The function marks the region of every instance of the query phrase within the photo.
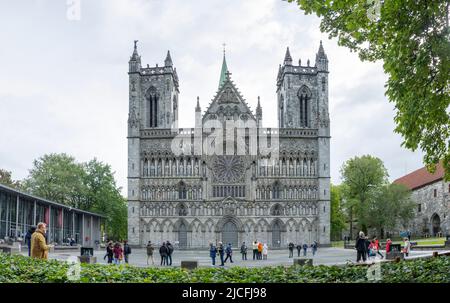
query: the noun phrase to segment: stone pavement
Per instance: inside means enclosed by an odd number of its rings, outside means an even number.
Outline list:
[[[284,250],[275,250],[269,251],[268,260],[252,260],[252,252],[249,251],[246,262],[242,260],[239,251],[233,252],[233,259],[234,263],[226,262],[225,267],[235,266],[254,267],[289,265],[293,265],[293,258],[289,258],[289,253],[287,249]],[[320,248],[314,257],[309,250],[306,258],[313,258],[314,265],[330,265],[343,264],[356,261],[356,250],[331,247],[327,248]],[[197,260],[202,267],[211,267],[211,260],[209,257],[209,252],[207,249],[203,251],[199,250],[175,250],[173,257],[173,261],[172,266],[180,266],[181,260]],[[130,256],[130,264],[141,267],[147,266],[146,262],[147,258],[145,249],[132,249],[132,253]],[[69,252],[53,252],[49,254],[49,258],[55,259],[64,260],[71,256],[78,256],[80,251],[73,251]],[[94,254],[97,258],[97,263],[104,264],[108,263],[103,258],[106,252],[102,251],[95,251]],[[432,251],[419,251],[410,253],[410,259],[419,256],[431,255]],[[155,266],[160,267],[160,257],[157,252],[154,256],[155,262]],[[216,259],[216,266],[221,263],[218,256]],[[297,258],[297,251],[294,249],[294,258]],[[382,250],[383,255],[386,254]]]

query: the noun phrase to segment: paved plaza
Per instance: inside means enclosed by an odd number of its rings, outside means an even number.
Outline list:
[[[233,259],[234,263],[226,262],[225,267],[237,266],[252,267],[287,265],[293,265],[293,258],[289,258],[289,253],[287,249],[285,250],[275,250],[269,251],[268,260],[252,260],[252,251],[249,251],[247,261],[242,260],[239,251],[233,252]],[[309,250],[306,258],[313,258],[314,265],[331,265],[344,264],[349,261],[356,262],[356,250],[331,247],[319,249],[314,257]],[[209,257],[209,250],[174,250],[172,266],[179,267],[182,260],[197,260],[200,267],[211,267],[211,260]],[[141,267],[147,266],[147,258],[145,249],[132,249],[132,253],[130,256],[130,264]],[[49,258],[54,259],[65,260],[71,256],[79,256],[79,251],[72,250],[63,252],[50,252]],[[104,264],[108,263],[103,258],[106,253],[102,250],[96,250],[94,254],[97,258],[97,263]],[[420,256],[431,255],[432,251],[413,251],[408,258],[412,258]],[[158,253],[154,254],[155,266],[160,267],[160,257]],[[220,259],[216,257],[216,266],[220,263]],[[297,258],[297,251],[294,249],[294,258]],[[382,251],[383,255],[386,253]]]

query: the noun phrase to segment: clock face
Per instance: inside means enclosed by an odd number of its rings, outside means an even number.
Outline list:
[[[234,183],[243,181],[244,174],[245,170],[245,165],[243,160],[238,156],[228,155],[230,156],[216,156],[214,160],[212,165],[213,169],[214,181],[222,183]]]

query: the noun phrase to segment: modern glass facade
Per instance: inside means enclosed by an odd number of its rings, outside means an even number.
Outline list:
[[[46,222],[48,231],[47,234],[47,241],[54,244],[61,245],[69,242],[69,238],[74,238],[76,243],[85,246],[94,246],[96,242],[100,243],[102,238],[103,224],[103,216],[97,214],[76,209],[21,192],[0,184],[0,239],[11,238],[17,240],[24,239],[26,232],[33,226],[40,222]]]

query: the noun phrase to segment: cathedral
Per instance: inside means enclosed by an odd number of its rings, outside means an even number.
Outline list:
[[[202,114],[199,98],[192,112],[195,116],[195,126],[191,128],[178,128],[179,104],[179,79],[169,51],[162,66],[142,66],[136,40],[129,63],[128,170],[128,242],[135,247],[145,246],[149,240],[156,244],[169,240],[181,249],[203,248],[220,241],[238,247],[243,242],[249,244],[256,240],[267,244],[271,248],[285,248],[289,242],[310,244],[315,240],[322,246],[330,245],[330,123],[328,109],[328,60],[321,42],[313,65],[294,63],[288,47],[276,79],[278,128],[263,128],[263,111],[258,97],[256,110],[252,111],[232,80],[224,54],[217,92]]]

